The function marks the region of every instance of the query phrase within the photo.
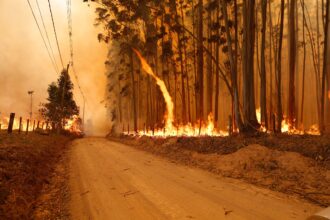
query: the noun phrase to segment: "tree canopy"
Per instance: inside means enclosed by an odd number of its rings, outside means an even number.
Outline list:
[[[68,120],[73,118],[72,117],[79,114],[79,109],[73,97],[73,93],[72,91],[74,87],[67,70],[63,70],[60,75],[56,83],[52,82],[48,87],[48,95],[47,102],[41,104],[40,113],[48,122],[52,124],[53,129],[58,128],[63,128]]]

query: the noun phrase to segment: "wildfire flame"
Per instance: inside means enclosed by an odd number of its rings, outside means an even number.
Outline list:
[[[285,116],[281,124],[281,132],[291,134],[303,135],[304,134],[316,135],[320,135],[319,128],[318,130],[318,125],[315,124],[311,126],[308,130],[302,130],[298,129],[293,125],[291,125],[287,120]],[[259,107],[257,110],[256,108],[256,116],[259,123],[261,123],[261,111]],[[265,125],[261,125],[260,131],[267,132],[267,129],[263,126]]]
[[[8,125],[9,125],[10,118],[5,116],[1,116],[0,119],[1,130],[5,130],[8,129]],[[19,118],[15,118],[13,124],[13,130],[19,130],[20,127]],[[21,131],[26,131],[27,127],[27,119],[22,119],[21,124]],[[30,120],[29,123],[28,131],[32,131],[33,129],[33,119],[32,122]],[[36,128],[36,123],[35,126]]]
[[[142,135],[151,136],[161,137],[172,136],[227,136],[228,132],[216,129],[214,125],[213,115],[211,112],[208,116],[208,119],[206,123],[199,121],[194,124],[190,123],[177,125],[174,125],[174,113],[173,115],[174,105],[172,99],[169,93],[163,80],[156,76],[150,66],[140,53],[140,52],[133,48],[133,50],[137,55],[141,62],[142,67],[145,72],[155,79],[156,83],[160,89],[166,104],[166,113],[164,117],[165,121],[165,125],[163,129],[147,130],[140,131],[135,135],[144,136]],[[297,129],[293,126],[290,126],[285,119],[282,122],[282,132],[293,134],[309,134],[318,135],[319,133],[318,127],[314,124],[308,131],[302,131]],[[260,107],[256,111],[257,120],[261,123],[261,118]],[[267,130],[262,124],[260,130],[260,131],[267,132]]]
[[[79,117],[80,116],[74,115],[71,119],[67,120],[66,124],[64,127],[64,129],[69,131],[72,132],[80,133],[81,131],[81,121]],[[19,118],[14,117],[13,128],[13,130],[19,130],[20,126],[21,126],[21,131],[26,131],[27,125],[27,119],[22,119],[21,124],[19,122]],[[9,124],[10,118],[5,116],[1,116],[0,119],[1,130],[7,130]],[[34,125],[34,129],[38,128],[37,127],[37,121],[33,120],[29,122],[28,132],[29,131],[33,131],[33,123],[35,123]],[[43,123],[44,125],[43,129],[46,129],[46,123],[44,122],[40,122],[39,127],[40,129]],[[48,129],[52,129],[51,124],[48,124]]]
[[[133,50],[137,55],[141,62],[143,70],[148,74],[154,78],[161,91],[166,104],[165,126],[163,129],[157,129],[153,131],[138,131],[139,135],[156,136],[197,136],[201,135],[218,136],[224,136],[228,133],[215,129],[212,112],[208,116],[208,120],[206,124],[201,122],[202,123],[196,122],[198,123],[194,124],[189,123],[185,125],[174,126],[173,121],[174,123],[174,113],[173,115],[174,106],[172,98],[169,93],[163,80],[156,76],[150,66],[140,53],[140,52],[133,48]]]
[[[79,116],[78,115],[74,115],[71,119],[68,119],[64,127],[64,130],[70,131],[71,132],[80,133],[82,132],[81,127],[81,120]]]
[[[149,65],[139,52],[137,50],[133,48],[134,52],[136,53],[140,60],[142,65],[142,67],[146,73],[153,77],[156,81],[156,83],[159,87],[161,91],[165,101],[166,105],[165,127],[165,129],[169,131],[173,130],[173,126],[174,116],[173,112],[174,106],[172,99],[168,91],[164,82],[160,78],[156,76]]]

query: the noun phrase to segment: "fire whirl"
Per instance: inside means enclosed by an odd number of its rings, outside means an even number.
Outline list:
[[[213,114],[209,114],[207,123],[199,123],[193,124],[189,123],[185,125],[174,126],[173,121],[174,123],[174,113],[173,115],[174,105],[172,99],[169,93],[163,80],[156,76],[149,65],[139,52],[133,48],[134,51],[137,55],[141,62],[144,71],[155,79],[156,83],[159,87],[165,101],[166,105],[166,113],[164,117],[165,121],[165,126],[163,129],[159,129],[154,131],[139,131],[137,135],[158,136],[198,136],[202,135],[206,136],[225,136],[229,134],[227,132],[215,129],[213,118]]]

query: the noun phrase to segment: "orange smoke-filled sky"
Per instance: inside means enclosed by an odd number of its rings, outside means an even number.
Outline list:
[[[33,111],[36,116],[40,102],[45,102],[47,95],[47,88],[49,84],[57,79],[58,75],[55,71],[42,40],[28,4],[27,0],[12,0],[10,1],[0,1],[0,73],[1,77],[0,84],[0,111],[2,116],[6,116],[11,112],[15,112],[17,116],[28,117],[30,100],[27,91],[30,90],[35,90]],[[95,9],[93,5],[89,5],[81,0],[72,0],[73,43],[74,59],[74,65],[79,78],[82,89],[85,94],[87,100],[86,109],[86,120],[92,129],[93,126],[94,134],[105,133],[107,128],[106,121],[106,111],[104,107],[100,102],[104,99],[106,81],[104,64],[107,54],[107,46],[98,42],[97,35],[101,30],[93,25],[95,16]],[[69,61],[70,56],[67,13],[67,0],[51,0],[52,8],[61,52],[65,66]],[[38,0],[55,57],[57,65],[60,67],[61,65],[55,39],[47,0]],[[71,77],[75,86],[74,94],[78,105],[81,106],[81,114],[83,103],[76,81],[71,71]],[[39,22],[40,27],[43,29],[38,9],[36,4],[36,0],[30,0],[32,7]]]

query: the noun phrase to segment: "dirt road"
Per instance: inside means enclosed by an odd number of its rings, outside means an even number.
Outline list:
[[[73,142],[70,181],[72,196],[70,208],[73,219],[108,219],[112,220],[123,219],[207,219],[304,219],[311,214],[319,210],[320,208],[280,193],[260,188],[235,180],[220,177],[201,170],[180,165],[135,149],[125,145],[99,138],[85,138]]]

